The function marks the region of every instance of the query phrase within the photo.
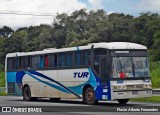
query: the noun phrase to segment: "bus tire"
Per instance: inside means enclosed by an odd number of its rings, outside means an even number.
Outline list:
[[[123,105],[128,104],[126,103],[130,100],[128,99],[118,99],[116,100],[120,103],[119,104]]]
[[[24,86],[23,93],[23,100],[26,101],[30,101],[34,98],[31,97],[31,92],[29,87],[27,85],[25,88]]]
[[[98,103],[98,100],[96,100],[95,95],[93,88],[89,87],[85,90],[85,99],[86,103],[90,105],[94,105],[94,104]]]

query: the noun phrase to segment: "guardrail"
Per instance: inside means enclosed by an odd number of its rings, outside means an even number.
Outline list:
[[[153,95],[160,95],[160,89],[153,89],[152,92]]]
[[[6,88],[4,87],[0,87],[0,92],[2,92],[6,90]]]

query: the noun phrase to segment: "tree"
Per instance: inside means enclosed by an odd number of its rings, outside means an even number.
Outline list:
[[[0,37],[7,37],[11,36],[14,31],[14,30],[7,26],[2,26],[4,27],[0,28]]]

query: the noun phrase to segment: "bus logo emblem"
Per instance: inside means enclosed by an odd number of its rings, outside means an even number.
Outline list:
[[[86,78],[84,77],[88,78],[89,72],[74,72],[74,78]]]

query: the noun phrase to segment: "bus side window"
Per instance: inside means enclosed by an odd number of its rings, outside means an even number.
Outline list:
[[[49,64],[48,57],[48,55],[45,55],[45,68],[48,68]]]
[[[39,64],[39,68],[44,68],[44,56],[42,55],[40,55]]]
[[[73,66],[73,57],[72,53],[68,53],[67,55],[66,53],[66,66],[70,67]]]
[[[59,65],[60,67],[64,67],[66,65],[65,62],[66,62],[65,55],[66,54],[63,53],[59,54]]]
[[[57,67],[58,60],[57,55],[58,54],[55,54],[54,61],[54,67]]]
[[[27,57],[23,56],[24,57],[19,57],[19,62],[18,60],[19,64],[17,65],[19,65],[18,69],[22,70],[20,69],[26,69],[27,67],[27,60],[28,62]]]
[[[27,69],[28,67],[28,57],[26,57],[22,56],[24,57],[19,57],[19,69]]]
[[[82,60],[83,64],[84,65],[88,65],[86,66],[90,65],[90,53],[87,51],[83,52]]]
[[[53,54],[49,54],[48,57],[48,67],[54,67],[54,65],[55,55]]]
[[[22,65],[23,63],[22,57],[19,57],[19,61],[17,62],[19,62],[18,67],[18,69],[23,69]]]
[[[40,56],[32,56],[31,62],[32,60],[31,64],[32,62],[31,67],[34,68],[39,68],[39,62],[40,58],[39,60]]]
[[[22,57],[23,61],[22,64],[23,62],[23,69],[27,69],[28,67],[28,57]]]
[[[27,68],[30,69],[31,65],[31,60],[30,56],[26,58],[28,58]]]
[[[80,66],[81,64],[81,52],[76,52],[75,55],[75,64],[76,66]]]

